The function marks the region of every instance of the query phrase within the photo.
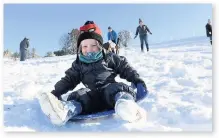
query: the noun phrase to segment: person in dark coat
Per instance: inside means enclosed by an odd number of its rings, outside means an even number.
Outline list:
[[[144,25],[142,20],[140,18],[139,21],[139,25],[136,30],[136,33],[134,39],[136,38],[139,33],[139,35],[141,46],[141,51],[144,52],[144,46],[143,48],[144,44],[145,43],[147,50],[148,52],[149,50],[148,39],[147,32],[148,32],[152,35],[151,31],[149,29],[146,25]]]
[[[146,118],[146,113],[143,108],[142,108],[135,103],[136,97],[136,92],[128,85],[124,83],[115,81],[115,77],[119,74],[121,78],[125,79],[130,82],[136,85],[140,83],[147,89],[146,85],[137,72],[128,62],[125,57],[117,55],[111,52],[105,54],[103,47],[103,39],[99,27],[92,21],[88,21],[80,28],[80,32],[81,32],[77,41],[77,57],[70,68],[65,72],[65,76],[59,81],[55,84],[55,89],[50,93],[42,93],[40,97],[41,107],[43,111],[50,119],[53,124],[59,125],[63,125],[73,116],[81,114],[88,114],[106,110],[115,109],[116,114],[124,120],[131,122],[135,121],[142,118]],[[79,83],[83,83],[86,88],[82,88],[70,93],[66,101],[61,100],[62,95],[74,89]],[[122,108],[125,112],[120,112]]]
[[[29,39],[25,37],[20,43],[20,61],[25,61],[27,57],[27,51],[29,47]]]
[[[208,19],[208,22],[205,27],[206,29],[206,33],[207,37],[211,38],[210,39],[211,46],[212,44],[212,28],[211,21],[212,20]]]

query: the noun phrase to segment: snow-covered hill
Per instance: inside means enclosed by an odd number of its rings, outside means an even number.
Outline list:
[[[36,98],[37,94],[43,91],[50,92],[53,88],[54,84],[64,76],[64,71],[70,67],[72,62],[76,56],[70,56],[43,58],[25,61],[26,62],[13,61],[9,59],[4,59],[3,86],[4,93],[3,97],[4,111],[4,121],[5,131],[93,131],[97,132],[102,131],[195,131],[212,131],[212,47],[207,39],[201,40],[193,38],[188,41],[182,40],[151,45],[149,53],[140,53],[140,47],[133,46],[129,46],[129,48],[120,50],[120,55],[126,56],[131,65],[138,71],[146,83],[150,92],[148,96],[140,106],[144,107],[148,114],[148,121],[143,124],[132,124],[124,122],[115,117],[97,121],[68,123],[66,126],[60,127],[53,126],[47,118],[43,114]],[[129,84],[127,81],[116,78],[117,81],[122,81]],[[76,89],[84,86],[81,83]]]

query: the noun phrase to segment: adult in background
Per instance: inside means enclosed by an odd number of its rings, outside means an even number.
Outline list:
[[[117,44],[117,33],[110,27],[108,27],[108,42],[110,40],[116,44]]]
[[[20,43],[20,61],[25,61],[27,57],[27,53],[29,53],[27,51],[29,47],[29,39],[25,37]]]
[[[147,50],[148,51],[149,51],[149,47],[148,42],[147,32],[148,32],[152,35],[151,31],[149,29],[146,25],[144,25],[142,20],[140,18],[139,20],[139,25],[136,30],[136,33],[134,38],[134,40],[137,36],[139,32],[139,36],[141,44],[141,51],[144,52],[144,46],[143,48],[144,43],[145,43]]]
[[[211,21],[212,20],[208,19],[208,22],[205,27],[206,29],[206,33],[207,37],[211,38],[210,39],[211,46],[212,44],[212,28]]]

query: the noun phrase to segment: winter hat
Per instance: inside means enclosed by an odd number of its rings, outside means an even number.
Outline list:
[[[139,23],[142,22],[142,21],[139,17]]]
[[[77,48],[79,48],[81,41],[85,40],[86,39],[93,39],[97,40],[100,44],[101,46],[103,43],[103,39],[102,37],[100,28],[95,24],[94,23],[93,21],[88,21],[83,25],[85,26],[80,27],[80,34],[77,41]]]
[[[109,25],[108,29],[112,29]]]
[[[29,38],[25,37],[24,40],[29,40]]]
[[[86,21],[86,23],[82,26],[80,28],[80,34],[77,41],[77,59],[76,59],[78,62],[79,58],[78,56],[79,48],[81,41],[85,40],[86,39],[94,39],[98,41],[101,47],[103,44],[103,39],[102,37],[100,28],[92,21]],[[103,54],[104,56],[104,53]]]

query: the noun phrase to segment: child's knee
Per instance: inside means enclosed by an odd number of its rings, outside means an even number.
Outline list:
[[[115,97],[117,93],[122,92],[130,94],[133,98],[135,101],[136,97],[136,92],[129,86],[123,83],[112,83],[110,84],[105,88],[104,92],[104,96],[106,103],[112,107],[115,105]]]
[[[74,92],[73,92],[68,96],[67,101],[75,100],[76,101],[80,103],[81,103],[82,109],[82,113],[86,113],[90,111],[90,106],[92,102],[92,100],[88,93],[92,92],[90,90],[86,88],[83,88],[78,90]]]
[[[124,92],[118,92],[115,96],[115,100],[116,102],[119,98],[120,99],[133,100],[134,102],[134,98],[130,93]]]

